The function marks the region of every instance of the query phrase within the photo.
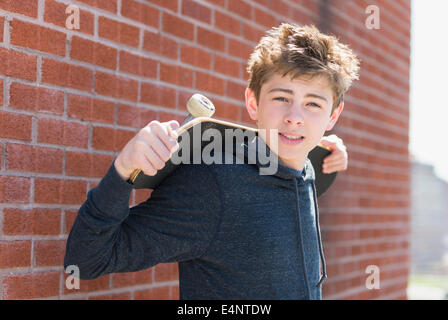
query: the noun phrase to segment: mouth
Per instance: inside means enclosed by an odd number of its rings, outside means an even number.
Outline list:
[[[291,145],[296,145],[301,143],[305,138],[305,137],[299,134],[295,134],[289,133],[290,134],[284,133],[279,133],[280,139],[282,141],[286,144]]]
[[[305,137],[299,134],[288,134],[279,132],[279,136],[280,135],[292,140],[300,140],[305,138]]]

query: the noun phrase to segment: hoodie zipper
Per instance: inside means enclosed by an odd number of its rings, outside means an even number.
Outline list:
[[[310,300],[311,299],[309,286],[307,275],[305,257],[303,245],[302,231],[301,224],[300,211],[299,202],[297,180],[298,179],[294,178],[295,185],[296,207],[297,219],[298,239],[300,246],[301,257],[302,263],[302,270],[304,275],[308,300]]]
[[[297,220],[298,238],[300,246],[301,257],[302,263],[302,270],[304,275],[306,286],[307,296],[310,301],[311,299],[311,292],[309,286],[307,271],[306,270],[305,257],[303,245],[302,229],[301,224],[300,211],[298,191],[298,183],[296,178],[293,178],[295,185],[296,206]],[[321,262],[322,272],[321,276],[315,288],[319,288],[326,279],[327,277],[326,270],[326,266],[321,239],[319,217],[316,194],[317,194],[314,181],[312,182],[313,196],[314,206],[316,217],[315,221],[316,225],[316,230],[318,242],[320,259]]]

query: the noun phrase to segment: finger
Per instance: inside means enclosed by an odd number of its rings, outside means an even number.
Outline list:
[[[323,161],[324,164],[330,164],[335,163],[340,161],[344,161],[344,157],[341,155],[334,155],[326,157]]]
[[[323,162],[323,164],[330,165],[334,165],[338,163],[342,163],[347,162],[346,158],[340,157],[336,157],[338,158],[333,158]]]
[[[166,162],[171,158],[171,152],[158,136],[154,136],[152,141],[151,144],[151,146],[154,152],[158,155],[161,160],[161,161]]]
[[[324,164],[322,167],[323,172],[326,173],[330,173],[338,171],[345,170],[346,168],[346,163],[344,162],[336,162],[338,163],[330,164],[331,165]]]
[[[173,120],[169,122],[167,128],[169,135],[173,138],[177,140],[178,139],[178,135],[177,130],[178,130],[180,126],[178,122],[179,121]]]
[[[324,162],[323,165],[328,167],[332,166],[336,166],[342,164],[344,164],[348,162],[346,159],[340,158],[341,159],[333,160],[328,162]]]
[[[157,140],[157,139],[154,139],[157,146],[156,151],[160,151],[164,154],[161,154],[163,160],[166,155],[166,153],[164,149],[166,149],[170,156],[173,151],[177,146],[178,143],[176,139],[169,135],[168,128],[169,125],[164,124],[166,125],[155,125],[152,129],[153,131],[159,139],[158,139],[166,148],[162,148]]]
[[[138,168],[142,170],[144,174],[151,176],[156,174],[157,171],[149,158],[147,154],[148,150],[144,149],[146,150],[142,153],[140,153],[137,159],[136,164]]]
[[[149,145],[144,155],[146,159],[154,170],[158,170],[162,169],[165,165],[165,161],[162,160],[164,159],[161,159],[158,153],[150,146]]]

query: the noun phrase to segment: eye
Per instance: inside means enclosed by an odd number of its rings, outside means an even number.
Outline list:
[[[319,108],[320,108],[320,105],[317,104],[313,102],[307,104],[309,105],[313,105]]]
[[[274,100],[282,102],[288,102],[288,99],[284,97],[277,97],[272,100]]]

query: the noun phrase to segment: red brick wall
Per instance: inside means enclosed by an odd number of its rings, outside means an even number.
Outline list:
[[[0,0],[0,299],[54,298],[59,299],[178,299],[177,264],[166,264],[135,273],[106,275],[95,280],[81,281],[81,290],[66,290],[63,263],[66,238],[80,206],[84,201],[88,190],[96,186],[119,151],[137,131],[151,120],[184,119],[185,103],[194,92],[204,93],[215,102],[218,118],[252,124],[244,109],[243,94],[246,82],[245,64],[251,50],[265,30],[284,21],[316,25],[337,35],[358,53],[362,61],[361,79],[348,94],[343,114],[333,132],[344,139],[349,153],[349,169],[340,174],[334,187],[319,200],[324,244],[329,278],[322,289],[325,299],[405,298],[409,259],[409,163],[408,158],[410,1],[375,1],[381,11],[381,30],[368,30],[365,25],[367,1],[288,0],[83,0]],[[66,8],[70,3],[80,7],[80,30],[65,29]],[[377,265],[380,269],[381,289],[366,290],[367,265]],[[130,207],[150,196],[149,191],[138,191],[131,194]]]

